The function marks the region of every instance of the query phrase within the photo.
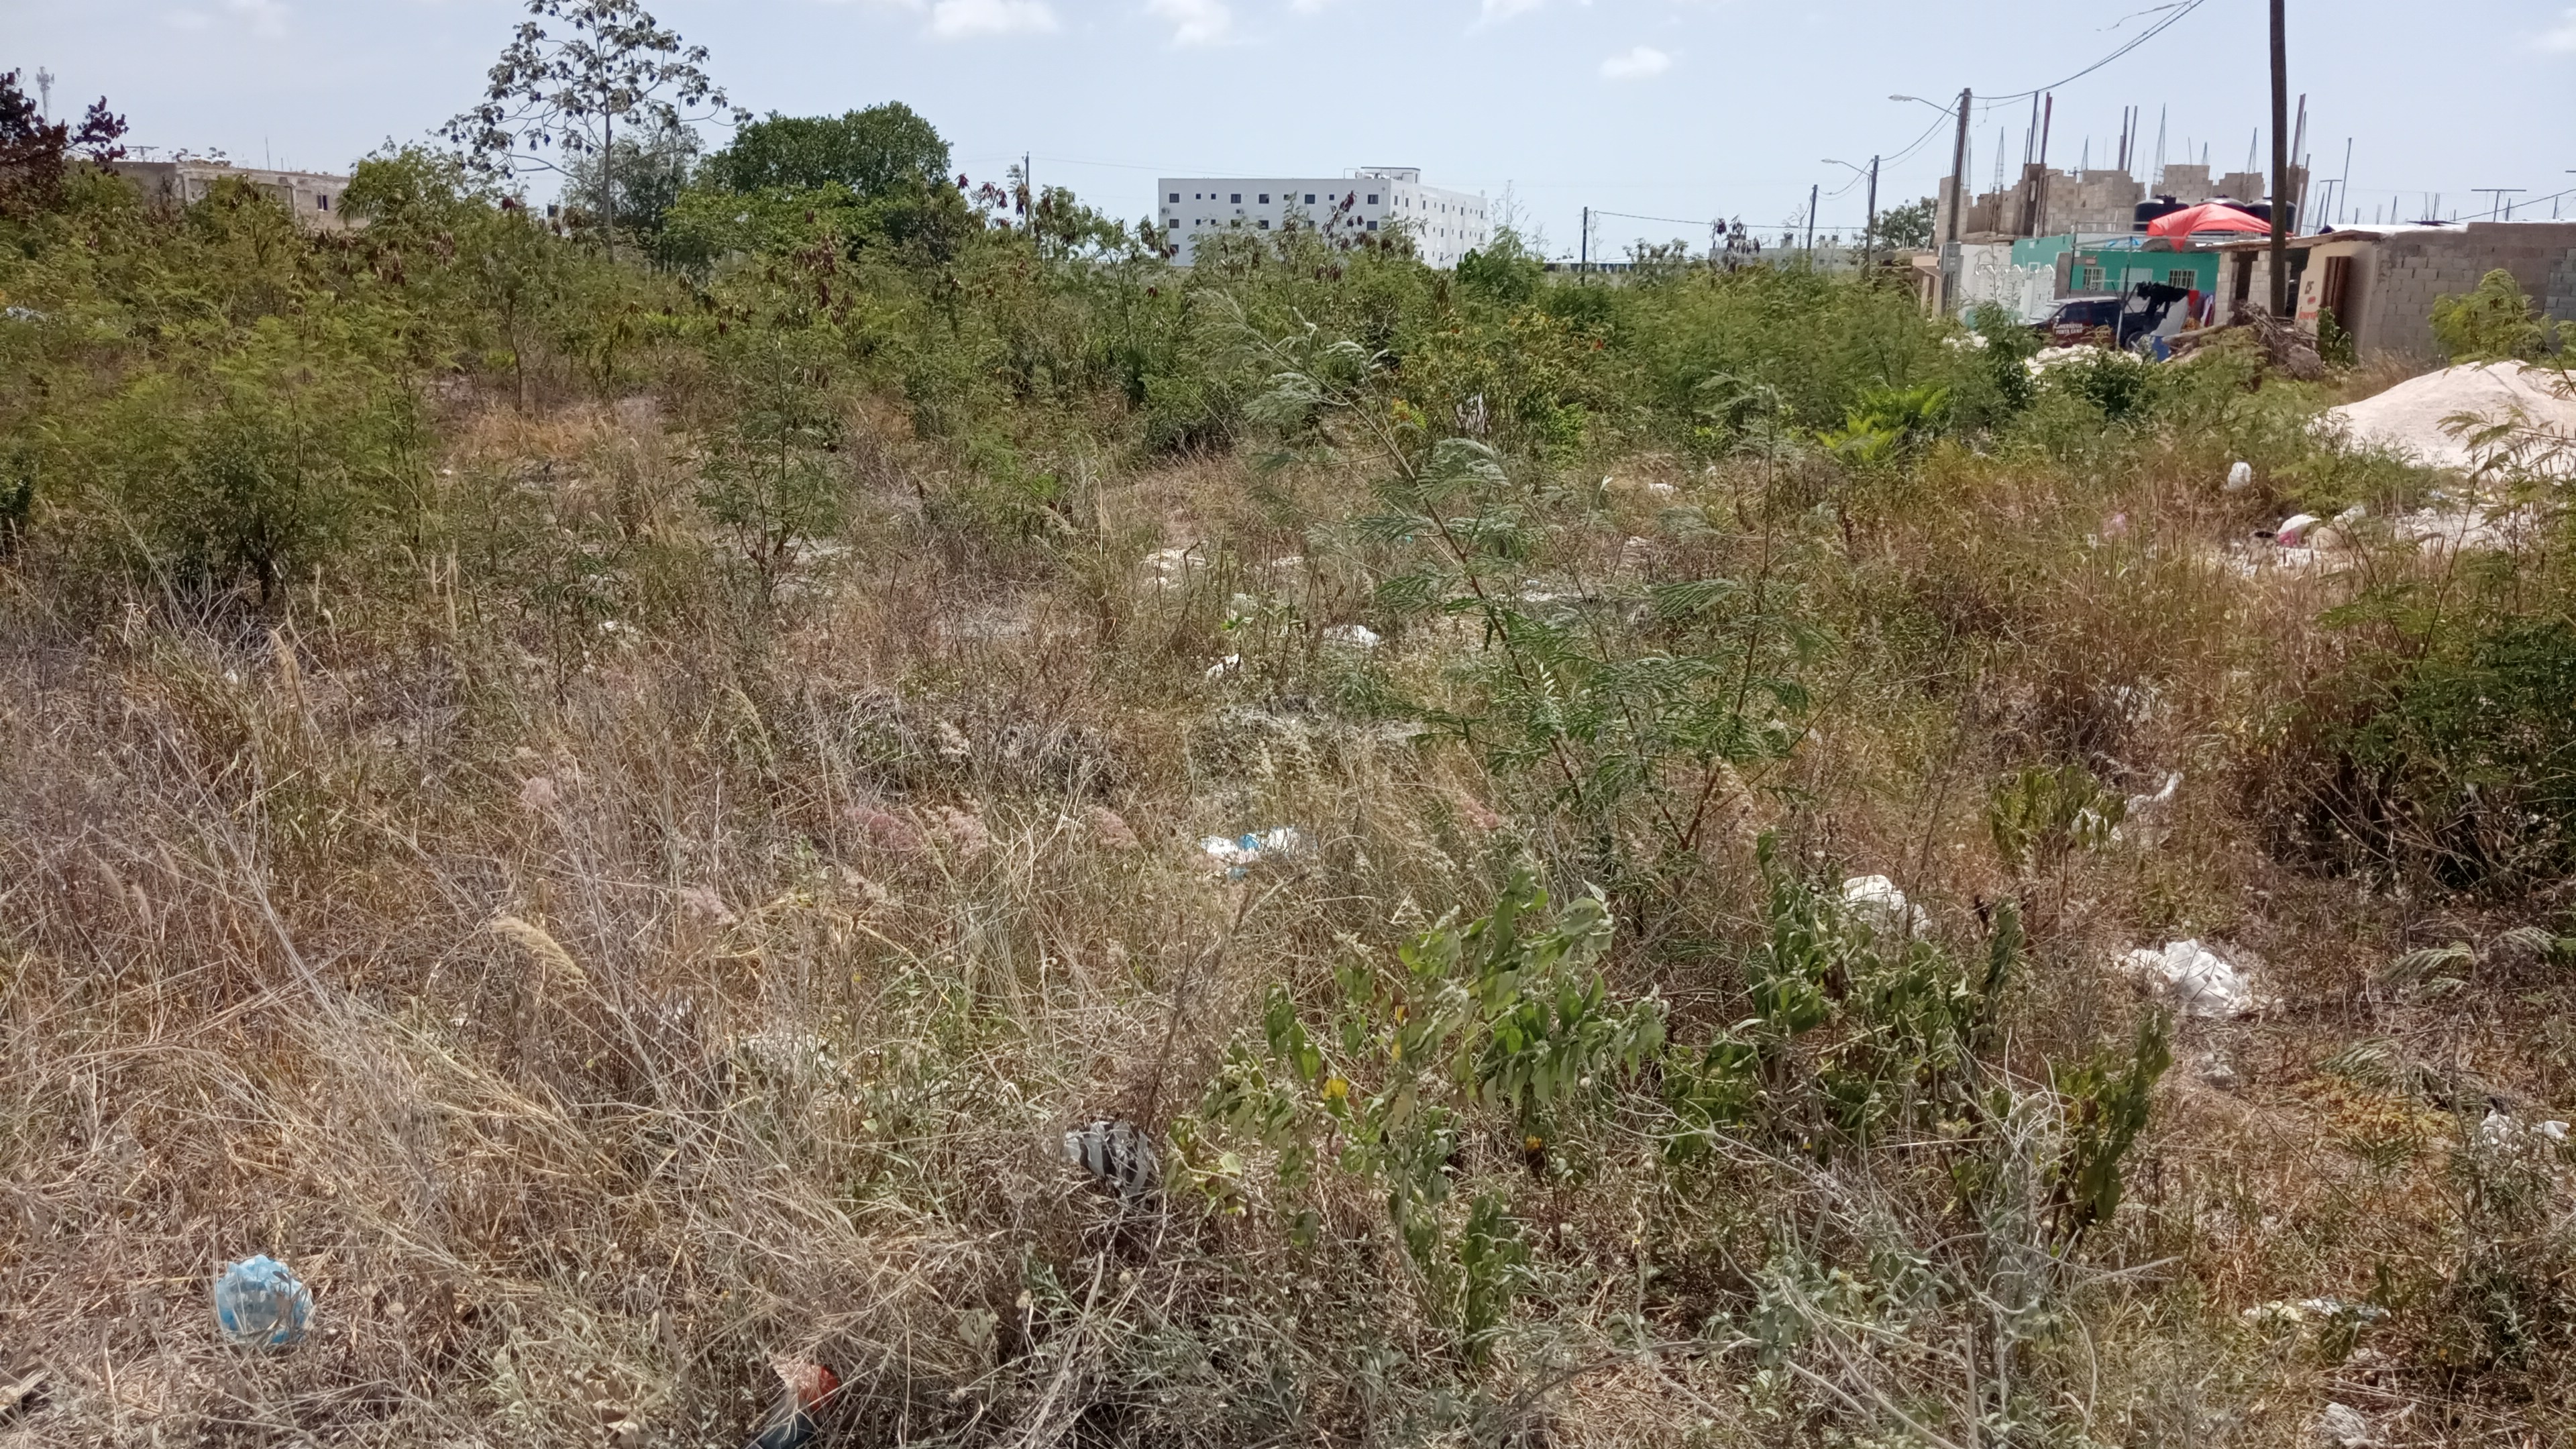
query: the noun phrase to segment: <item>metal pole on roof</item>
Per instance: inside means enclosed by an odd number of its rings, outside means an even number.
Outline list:
[[[2272,95],[2274,203],[2271,209],[2269,302],[2274,317],[2286,317],[2290,310],[2287,264],[2290,134],[2286,8],[2285,0],[2270,0],[2269,10]]]

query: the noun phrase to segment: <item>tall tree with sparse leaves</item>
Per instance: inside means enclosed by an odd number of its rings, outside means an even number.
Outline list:
[[[440,133],[488,175],[517,170],[549,170],[568,175],[582,159],[596,157],[599,212],[614,254],[615,145],[620,125],[666,132],[709,119],[748,120],[704,71],[707,49],[688,45],[633,0],[527,0],[528,15],[489,74],[489,86],[482,102],[447,122]]]

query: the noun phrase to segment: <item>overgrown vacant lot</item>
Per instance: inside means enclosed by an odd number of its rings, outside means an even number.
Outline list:
[[[2249,342],[2158,368],[2105,357],[2032,373],[2025,334],[1928,322],[1896,282],[1666,265],[1612,286],[1549,278],[1509,243],[1452,274],[1292,233],[1179,272],[1060,192],[1006,228],[917,176],[869,195],[765,193],[698,255],[608,258],[411,153],[370,162],[347,198],[365,230],[317,239],[247,191],[158,214],[94,174],[0,225],[0,1035],[0,1346],[47,1382],[0,1425],[9,1444],[738,1444],[795,1356],[835,1368],[827,1444],[2564,1445],[2576,1363],[2570,1000],[2576,580],[2556,495],[2498,473],[2493,548],[2423,546],[2397,525],[2468,486],[2316,442],[2311,417],[2404,371],[2289,382]],[[292,1263],[316,1294],[311,1332],[286,1352],[223,1347],[206,1302],[219,1266],[260,1251]],[[2245,991],[2186,999],[2121,962],[2194,939],[2235,967]],[[2255,532],[2359,506],[2328,547],[2286,552]],[[1066,1159],[1068,1131],[1114,1145],[1113,1183]]]

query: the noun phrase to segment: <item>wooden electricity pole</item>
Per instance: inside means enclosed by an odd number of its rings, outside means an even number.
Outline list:
[[[2269,303],[2273,316],[2284,319],[2290,315],[2290,295],[2287,265],[2287,248],[2291,191],[2289,174],[2291,147],[2286,29],[2286,0],[2270,0],[2270,56],[2272,91],[2273,187],[2269,257]]]

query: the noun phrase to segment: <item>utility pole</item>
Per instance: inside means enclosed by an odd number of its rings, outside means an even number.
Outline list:
[[[1958,242],[1963,234],[1964,209],[1967,202],[1967,180],[1965,171],[1972,98],[1972,91],[1964,88],[1960,94],[1952,180],[1952,204],[1943,243]]]
[[[1862,262],[1864,274],[1870,269],[1874,258],[1876,224],[1878,217],[1878,183],[1881,157],[1874,155],[1870,168],[1868,192],[1868,221],[1864,236]]]
[[[2353,149],[2353,138],[2348,137],[2346,163],[2337,185],[2337,207],[2349,206],[2349,186]]]
[[[1951,253],[1963,234],[1964,213],[1968,200],[1966,171],[1969,127],[1973,108],[1972,90],[1963,88],[1959,97],[1949,213],[1943,235],[1935,240],[1945,251],[1939,271],[1938,294],[1940,309],[1945,316],[1951,310],[1953,277]]]
[[[2288,316],[2290,309],[2287,263],[2290,136],[2286,9],[2286,0],[2269,0],[2274,191],[2269,250],[2269,305],[2275,318]]]
[[[1816,246],[1817,214],[1820,195],[1820,183],[1811,187],[1810,212],[1806,232],[1807,267],[1812,271],[1816,266]]]
[[[2027,236],[2035,237],[2044,234],[2049,186],[2048,154],[2053,122],[2053,92],[2046,96],[2038,138],[2037,159],[2038,172],[2033,180]]]
[[[40,113],[46,121],[51,122],[51,92],[56,78],[48,69],[39,67],[34,78],[40,93]]]
[[[1579,257],[1578,276],[1589,276],[1589,243],[1592,231],[1591,210],[1588,206],[1583,208],[1581,233],[1579,241]]]

